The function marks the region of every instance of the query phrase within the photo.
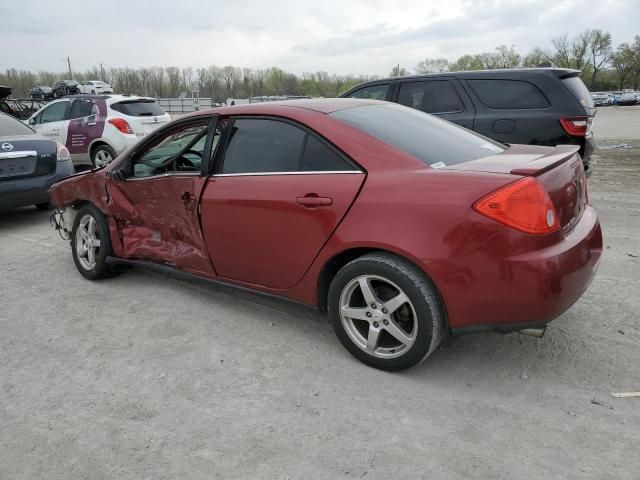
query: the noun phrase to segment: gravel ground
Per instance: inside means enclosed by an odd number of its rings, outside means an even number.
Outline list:
[[[615,399],[609,393],[640,390],[640,228],[640,127],[626,137],[605,138],[603,132],[618,132],[630,114],[640,126],[640,109],[601,109],[596,129],[602,143],[631,142],[633,149],[600,151],[589,186],[590,201],[599,209],[607,247],[595,282],[584,297],[550,326],[544,339],[492,333],[461,337],[414,370],[389,375],[358,363],[341,347],[322,316],[305,309],[222,288],[215,288],[134,270],[108,281],[89,283],[76,272],[68,247],[48,225],[46,213],[27,208],[0,216],[0,479],[299,479],[372,478],[637,479],[640,471],[640,398]]]

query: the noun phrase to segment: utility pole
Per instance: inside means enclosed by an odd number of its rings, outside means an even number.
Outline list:
[[[67,56],[66,60],[67,62],[69,75],[69,79],[72,79],[72,74],[70,60],[69,56]]]
[[[101,61],[100,66],[101,77],[100,79],[101,81],[105,81],[105,78],[103,64]]]

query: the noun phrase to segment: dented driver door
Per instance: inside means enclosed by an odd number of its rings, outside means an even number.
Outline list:
[[[200,227],[198,205],[207,176],[208,162],[211,152],[217,117],[206,116],[171,125],[153,135],[139,146],[123,164],[118,174],[110,177],[107,182],[107,188],[120,243],[121,256],[125,258],[149,260],[168,264],[195,273],[213,275],[214,271],[205,247]]]

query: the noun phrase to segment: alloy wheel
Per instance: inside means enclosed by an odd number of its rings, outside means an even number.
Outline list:
[[[99,149],[94,156],[94,163],[95,167],[101,167],[105,166],[111,162],[113,158],[109,152],[103,149]]]
[[[97,259],[100,249],[100,242],[98,225],[94,217],[89,214],[85,214],[81,219],[77,226],[75,241],[76,254],[79,262],[83,269],[89,271],[95,268]]]
[[[345,331],[353,343],[370,355],[385,359],[396,358],[406,353],[413,345],[417,337],[418,325],[416,311],[410,299],[400,287],[386,278],[375,275],[362,275],[351,280],[344,288],[340,296],[340,318]]]

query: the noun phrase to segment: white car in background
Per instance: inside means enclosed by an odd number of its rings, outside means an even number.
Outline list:
[[[113,89],[111,85],[102,81],[96,80],[91,81],[86,81],[77,85],[79,93],[88,94],[109,94],[113,93]]]
[[[75,164],[80,165],[90,164],[94,167],[101,167],[112,161],[115,157],[135,144],[143,137],[170,121],[171,117],[163,110],[153,98],[124,95],[75,95],[62,98],[51,102],[35,113],[26,121],[36,132],[67,147]]]

